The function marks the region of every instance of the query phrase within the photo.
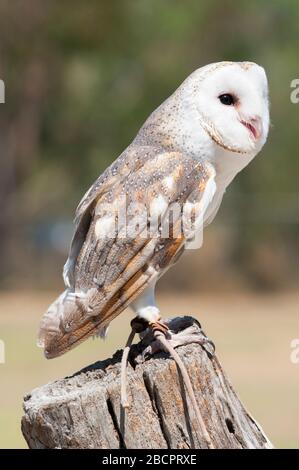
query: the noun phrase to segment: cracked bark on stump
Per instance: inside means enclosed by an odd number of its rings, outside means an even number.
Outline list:
[[[207,447],[175,363],[166,353],[160,352],[145,358],[142,354],[152,338],[146,337],[131,348],[127,384],[131,407],[124,411],[120,405],[120,369],[121,351],[117,351],[111,359],[97,362],[70,377],[58,380],[34,390],[24,398],[24,415],[22,419],[22,432],[30,448],[127,448],[131,449],[142,448],[150,449],[167,448],[174,449]],[[214,448],[268,448],[273,447],[260,427],[245,409],[233,389],[216,356],[212,356],[207,346],[203,347],[197,344],[190,344],[176,349],[187,368],[199,408],[213,444]],[[172,320],[170,325],[172,330],[179,331],[196,324],[200,335],[204,335],[197,321],[191,317],[180,317]]]

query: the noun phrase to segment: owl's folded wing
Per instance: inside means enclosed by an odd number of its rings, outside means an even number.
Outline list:
[[[139,149],[137,162],[132,163],[132,155],[116,161],[117,174],[113,166],[108,169],[110,173],[100,184],[96,183],[79,205],[77,216],[77,228],[73,239],[68,268],[68,288],[51,306],[42,319],[39,338],[47,357],[54,357],[62,354],[106,326],[139,295],[152,281],[156,279],[169,267],[184,244],[186,236],[183,231],[181,221],[182,207],[186,202],[191,207],[198,204],[204,212],[214,193],[213,171],[205,165],[177,152],[162,152]]]

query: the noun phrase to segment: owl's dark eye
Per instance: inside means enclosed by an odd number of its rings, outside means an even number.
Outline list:
[[[235,100],[236,101],[234,96],[230,94],[223,94],[218,97],[221,103],[228,106],[233,105],[235,104]]]

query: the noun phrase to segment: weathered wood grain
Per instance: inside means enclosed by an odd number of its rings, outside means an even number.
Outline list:
[[[97,362],[74,375],[43,386],[34,390],[24,398],[24,415],[22,421],[22,432],[30,448],[167,448],[174,449],[207,447],[175,363],[166,353],[159,352],[149,357],[144,356],[145,349],[152,338],[147,335],[144,340],[132,347],[128,369],[128,394],[131,404],[130,408],[125,411],[120,407],[120,367],[121,351],[116,352],[112,359]],[[198,344],[190,344],[176,349],[187,368],[195,393],[199,408],[215,448],[272,448],[271,444],[259,426],[245,409],[232,387],[216,356]],[[191,325],[197,325],[199,334],[204,335],[197,322],[191,317],[183,317],[172,320],[171,324],[174,331],[180,331]]]

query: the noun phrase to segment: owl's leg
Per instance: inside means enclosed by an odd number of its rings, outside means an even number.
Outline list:
[[[157,330],[161,331],[166,337],[171,346],[174,348],[188,344],[195,343],[199,344],[203,346],[209,344],[212,346],[209,351],[213,355],[214,344],[209,339],[199,333],[198,325],[188,325],[188,327],[180,331],[176,328],[172,328],[173,320],[164,320],[161,318],[160,311],[157,306],[155,300],[155,287],[156,281],[153,281],[136,300],[132,302],[131,306],[136,316],[135,323],[139,318],[140,324],[139,329],[142,324],[144,325],[143,331],[147,327],[151,327],[152,331]],[[148,354],[153,354],[161,349],[161,342],[154,340],[153,341],[144,352],[144,355]]]
[[[167,325],[162,321],[159,308],[157,307],[155,299],[155,291],[156,279],[149,284],[149,285],[136,300],[132,302],[130,306],[133,310],[136,316],[135,322],[135,326],[140,330],[139,332],[144,331],[147,327],[152,325],[153,327],[158,328],[165,334],[167,333],[168,329]],[[137,319],[141,320],[140,321],[140,325],[137,327]],[[143,326],[141,331],[140,329],[142,324]]]
[[[166,337],[173,348],[193,343],[201,344],[203,346],[209,343],[212,347],[214,349],[213,343],[203,335],[199,334],[198,325],[190,325],[181,331],[176,328],[172,328],[173,320],[165,320],[161,318],[160,311],[155,302],[155,287],[156,281],[154,279],[138,298],[133,301],[130,305],[137,317],[131,322],[135,322],[135,327],[138,319],[140,324],[138,328],[139,332],[146,330],[147,327],[151,327],[152,331],[157,330],[161,331]],[[160,350],[161,350],[161,343],[155,339],[145,351],[144,354],[148,353],[152,354]],[[143,324],[143,329],[140,329]]]
[[[160,320],[160,311],[156,304],[155,297],[155,288],[156,280],[153,280],[148,286],[130,305],[134,312],[137,317],[144,321],[149,323],[156,322]]]

